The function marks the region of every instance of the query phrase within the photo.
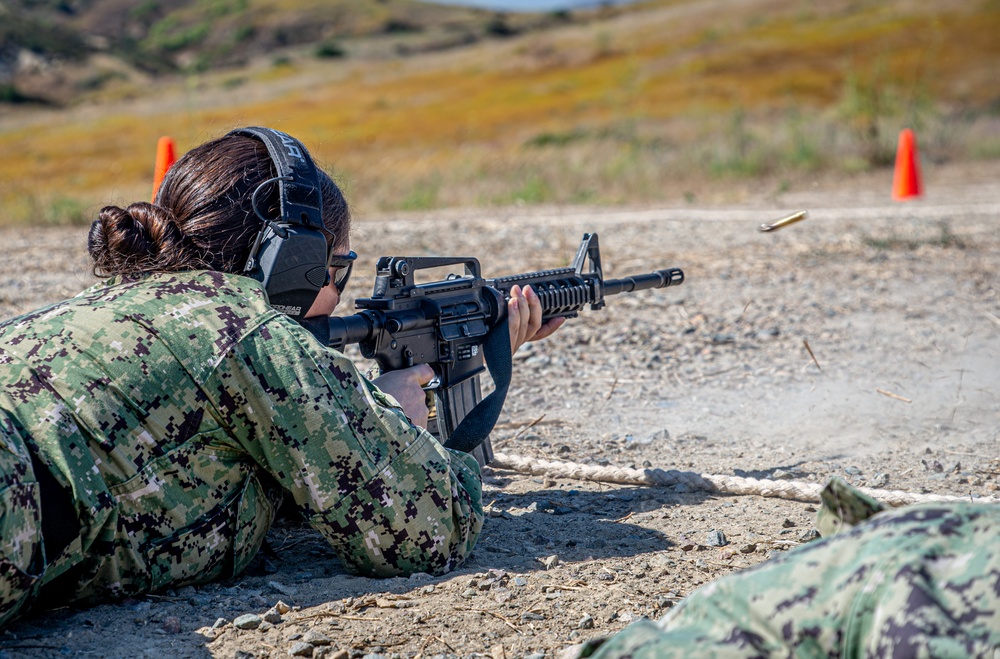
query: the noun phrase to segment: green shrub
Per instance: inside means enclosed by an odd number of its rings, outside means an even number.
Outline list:
[[[315,50],[315,56],[322,59],[330,59],[347,57],[346,51],[338,41],[334,40],[326,40],[318,45]]]

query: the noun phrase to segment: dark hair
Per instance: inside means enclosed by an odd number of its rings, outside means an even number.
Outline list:
[[[263,224],[253,210],[250,198],[258,186],[277,175],[265,144],[247,136],[227,135],[201,145],[186,153],[170,168],[161,185],[154,204],[134,203],[124,209],[114,206],[104,207],[92,224],[88,237],[88,250],[93,261],[93,274],[102,277],[116,275],[130,278],[147,273],[202,269],[240,274],[248,258],[253,240]],[[347,247],[350,228],[350,211],[341,191],[328,175],[320,170],[319,179],[323,200],[323,217],[331,247]],[[269,183],[257,197],[258,208],[268,217],[277,217],[279,210],[278,185]]]

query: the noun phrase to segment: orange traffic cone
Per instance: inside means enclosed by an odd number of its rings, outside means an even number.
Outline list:
[[[915,135],[912,130],[907,128],[901,131],[899,138],[895,166],[892,195],[893,199],[899,201],[922,195],[922,190],[918,153]]]
[[[175,161],[175,152],[173,139],[168,136],[164,136],[159,138],[157,146],[152,195],[152,202],[154,203],[160,186],[166,173]]]

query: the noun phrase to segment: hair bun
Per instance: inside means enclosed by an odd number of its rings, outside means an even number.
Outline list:
[[[88,251],[92,257],[95,276],[119,275],[127,277],[153,271],[169,271],[185,261],[184,237],[179,228],[172,213],[165,208],[144,202],[133,203],[125,209],[115,206],[104,206],[92,224],[88,237]]]

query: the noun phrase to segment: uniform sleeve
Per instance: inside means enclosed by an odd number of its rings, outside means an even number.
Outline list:
[[[417,572],[444,573],[460,565],[474,547],[483,523],[479,466],[472,456],[445,449],[431,434],[410,424],[396,403],[364,378],[347,357],[320,344],[303,328],[282,316],[264,324],[225,355],[216,368],[206,392],[239,445],[290,493],[313,527],[325,536],[350,571],[369,576],[392,576]]]

